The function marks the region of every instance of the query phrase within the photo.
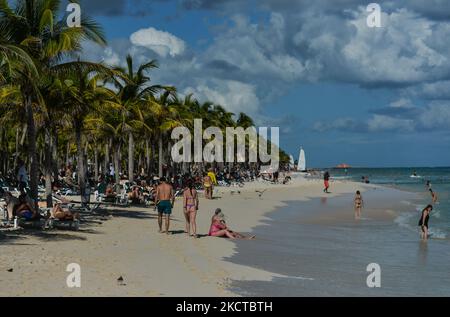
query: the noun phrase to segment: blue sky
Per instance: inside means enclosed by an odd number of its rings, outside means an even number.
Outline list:
[[[175,85],[181,94],[192,93],[201,101],[209,100],[221,104],[233,112],[245,111],[254,117],[260,126],[280,126],[280,142],[283,149],[297,157],[300,145],[305,148],[309,167],[333,166],[344,162],[354,166],[450,166],[450,2],[446,0],[413,0],[379,1],[382,11],[382,28],[368,28],[366,22],[368,1],[352,0],[333,1],[319,0],[157,0],[153,1],[135,0],[82,1],[82,13],[97,18],[107,33],[109,47],[103,48],[85,44],[84,56],[116,65],[122,63],[126,54],[131,53],[139,63],[155,58],[161,67],[150,76],[155,83]]]

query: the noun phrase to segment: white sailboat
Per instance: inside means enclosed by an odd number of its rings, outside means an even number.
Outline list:
[[[290,162],[289,160],[289,166],[290,170],[294,170],[295,168],[295,164],[294,159],[292,155],[289,155]]]
[[[305,152],[302,147],[300,150],[299,158],[298,162],[297,171],[302,172],[306,172],[306,161]]]

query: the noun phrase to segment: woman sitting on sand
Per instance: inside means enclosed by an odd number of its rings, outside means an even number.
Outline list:
[[[186,233],[190,236],[197,237],[196,230],[196,218],[199,202],[197,191],[195,190],[194,185],[192,181],[188,181],[185,189],[183,193],[183,204],[184,208],[183,208],[186,221]],[[193,233],[191,236],[191,228]]]
[[[51,216],[52,218],[60,220],[60,221],[77,220],[80,218],[78,213],[72,213],[70,210],[62,208],[61,203],[56,203],[51,212]]]
[[[211,224],[210,229],[208,236],[221,237],[226,237],[232,239],[254,239],[255,237],[256,236],[252,236],[248,237],[241,234],[233,231],[228,228],[224,219],[224,214],[222,213],[220,208],[217,208],[211,220]]]

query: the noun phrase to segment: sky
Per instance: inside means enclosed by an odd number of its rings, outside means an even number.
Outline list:
[[[381,8],[381,28],[372,28],[367,25],[367,1],[347,0],[336,1],[314,0],[102,0],[89,1],[83,0],[81,4],[82,13],[93,17],[104,27],[108,40],[107,48],[85,43],[82,57],[116,65],[124,64],[126,54],[131,54],[138,64],[157,59],[159,67],[150,74],[153,84],[175,85],[181,95],[191,93],[200,101],[212,101],[235,113],[245,112],[254,118],[258,126],[280,127],[280,144],[283,149],[297,158],[300,146],[305,149],[308,167],[327,167],[345,163],[355,166],[373,167],[416,166],[450,166],[450,25],[450,0],[413,0],[377,1]]]

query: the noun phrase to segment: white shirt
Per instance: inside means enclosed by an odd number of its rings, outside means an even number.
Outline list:
[[[18,175],[18,181],[24,182],[28,182],[28,177],[26,169],[24,165],[23,165],[19,168]]]

